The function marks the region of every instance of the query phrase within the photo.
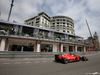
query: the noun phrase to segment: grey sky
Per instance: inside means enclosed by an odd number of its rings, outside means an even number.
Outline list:
[[[92,33],[93,34],[94,34],[95,30],[98,34],[100,38],[100,30],[99,32],[100,26],[100,0],[14,0],[14,5],[11,16],[10,21],[13,21],[14,20],[20,23],[24,23],[24,19],[25,20],[32,17],[36,15],[40,12],[42,11],[46,12],[49,16],[62,15],[71,17],[74,20],[75,24],[75,32],[76,34],[81,36],[85,38],[86,38],[90,35],[89,34],[85,21],[85,19],[87,19],[91,29]],[[10,7],[11,1],[12,0],[0,0],[0,10],[1,14],[0,16],[0,20],[7,20],[8,15]]]

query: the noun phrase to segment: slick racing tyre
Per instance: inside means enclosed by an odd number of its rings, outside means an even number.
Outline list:
[[[87,60],[86,57],[83,56],[81,59],[83,60],[81,61],[86,61]]]
[[[55,61],[58,62],[58,60],[59,59],[55,58]]]
[[[68,63],[68,59],[64,58],[63,59],[63,63],[66,64]]]

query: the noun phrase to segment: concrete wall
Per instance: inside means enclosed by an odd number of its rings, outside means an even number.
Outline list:
[[[0,58],[13,58],[11,59],[16,58],[54,58],[54,55],[57,54],[64,54],[69,52],[20,52],[16,51],[18,52],[12,51],[0,51]],[[92,52],[72,52],[70,53],[74,53],[74,54],[82,56],[95,54],[100,53],[99,51],[94,51]]]

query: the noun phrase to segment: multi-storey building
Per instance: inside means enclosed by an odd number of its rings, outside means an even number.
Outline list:
[[[23,51],[21,52],[25,51],[40,52],[76,52],[80,51],[85,52],[92,46],[90,44],[86,44],[83,39],[84,38],[73,34],[69,34],[67,33],[54,30],[50,29],[43,28],[29,25],[16,23],[8,22],[4,21],[0,21],[0,51]]]
[[[25,20],[25,24],[29,25],[36,26],[44,28],[50,28],[50,17],[44,12],[39,13],[37,16],[36,16],[29,19]]]
[[[74,27],[74,23],[73,19],[69,18],[71,17],[63,16],[56,16],[50,17],[44,12],[40,12],[38,15],[29,19],[25,20],[25,24],[29,25],[36,26],[44,28],[47,28],[59,31],[68,33],[73,34],[75,34]]]
[[[85,41],[89,43],[92,44],[93,50],[99,50],[100,48],[99,48],[100,46],[99,46],[99,37],[98,37],[97,32],[94,33],[93,37],[88,37]],[[93,41],[94,41],[94,44],[93,44]],[[95,45],[95,46],[94,45]]]
[[[73,34],[75,34],[74,29],[74,24],[73,20],[69,17],[65,16],[55,16],[51,17],[51,24],[50,29],[53,29],[59,31],[68,33]]]

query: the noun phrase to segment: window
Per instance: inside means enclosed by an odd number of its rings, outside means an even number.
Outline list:
[[[57,26],[59,26],[58,24]]]
[[[47,25],[47,23],[44,24]]]
[[[36,21],[36,23],[39,23],[39,21]]]
[[[33,24],[35,22],[32,22],[32,26]]]
[[[65,25],[62,26],[65,27]]]
[[[58,21],[57,24],[59,24]]]
[[[69,25],[69,23],[66,24]]]
[[[65,30],[62,31],[65,32]]]
[[[51,20],[54,22],[56,20]]]
[[[55,24],[54,22],[53,25]]]
[[[41,19],[39,18],[35,19],[37,20]]]
[[[51,26],[54,27],[55,27],[55,25]]]
[[[48,22],[46,21],[45,21],[46,23]]]
[[[67,22],[69,22],[68,19]]]
[[[69,33],[69,31],[66,32]]]

